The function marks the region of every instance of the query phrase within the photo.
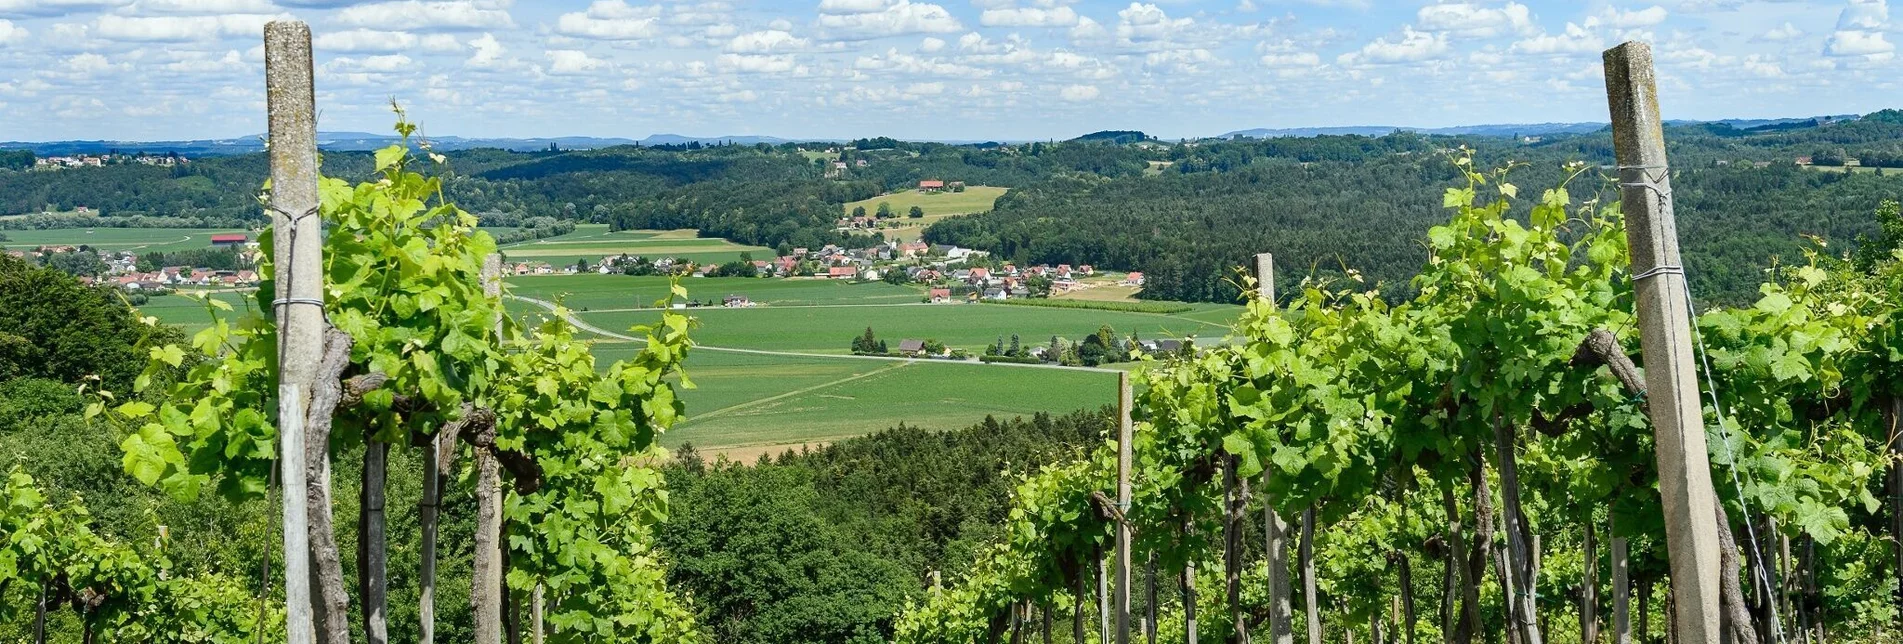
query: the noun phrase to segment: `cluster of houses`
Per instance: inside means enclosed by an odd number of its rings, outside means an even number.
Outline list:
[[[140,255],[136,252],[105,250],[66,244],[46,244],[30,249],[5,250],[7,256],[35,262],[57,255],[89,251],[97,255],[106,268],[101,277],[80,276],[80,281],[89,284],[111,284],[129,291],[149,293],[168,291],[183,287],[246,287],[258,285],[259,277],[253,269],[217,270],[181,265],[167,266],[151,271],[140,271],[138,267]],[[244,249],[249,259],[255,262],[256,244],[245,233],[212,234],[212,247]]]
[[[110,164],[134,163],[144,165],[171,167],[188,163],[188,159],[175,154],[159,155],[140,154],[136,155],[114,154],[94,155],[82,154],[80,155],[40,157],[35,159],[35,169],[50,170],[84,167],[99,167]]]

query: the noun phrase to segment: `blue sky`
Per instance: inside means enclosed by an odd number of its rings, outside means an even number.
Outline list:
[[[1631,38],[1651,41],[1659,54],[1663,108],[1668,118],[1768,117],[1861,112],[1903,105],[1903,65],[1894,51],[1903,29],[1884,0],[1148,0],[610,0],[562,2],[515,0],[0,0],[0,140],[219,138],[263,132],[261,25],[278,16],[307,20],[317,36],[320,129],[388,131],[387,100],[400,100],[431,134],[474,136],[645,136],[652,133],[959,139],[1060,139],[1099,129],[1140,129],[1166,138],[1213,135],[1238,129],[1368,124],[1426,126],[1486,123],[1605,120],[1600,50]]]

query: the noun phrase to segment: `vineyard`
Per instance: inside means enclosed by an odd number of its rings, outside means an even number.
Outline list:
[[[1843,249],[1817,240],[1804,260],[1768,270],[1754,305],[1698,311],[1678,259],[1662,147],[1640,148],[1614,100],[1622,166],[1616,179],[1577,163],[1557,185],[1522,190],[1511,167],[1479,168],[1467,149],[1445,151],[1464,179],[1445,191],[1446,222],[1427,231],[1428,261],[1399,301],[1350,270],[1277,297],[1271,258],[1233,278],[1248,300],[1223,343],[1147,364],[1123,378],[1118,429],[1074,459],[1016,465],[1005,526],[965,569],[935,571],[884,632],[854,632],[854,642],[1293,642],[1502,642],[1518,644],[1654,641],[1747,644],[1896,641],[1903,618],[1903,444],[1903,209],[1892,201],[1876,214],[1883,233]],[[211,496],[235,506],[283,505],[265,526],[284,546],[254,577],[176,573],[165,549],[97,533],[82,499],[51,502],[19,468],[0,481],[0,625],[59,642],[390,642],[392,578],[415,584],[420,641],[438,640],[437,568],[455,557],[470,569],[468,636],[474,642],[694,642],[712,639],[691,594],[678,591],[656,536],[671,514],[661,437],[688,413],[676,390],[695,386],[682,367],[702,323],[671,307],[687,290],[670,282],[605,367],[561,308],[534,327],[507,315],[496,241],[442,193],[440,158],[397,110],[400,143],[374,153],[376,178],[359,183],[317,176],[308,28],[280,21],[267,27],[273,173],[256,300],[201,299],[214,321],[186,338],[148,316],[126,384],[92,376],[84,417],[120,437],[123,473],[183,504]],[[415,534],[400,533],[387,514],[392,463],[415,464],[421,488]],[[332,472],[360,475],[354,523],[335,518]],[[439,527],[450,512],[475,515],[468,542],[446,540]],[[1188,309],[1091,303],[1062,305],[1154,316]],[[415,543],[417,569],[391,570],[392,552]],[[338,535],[347,527],[357,549],[348,565]],[[802,298],[836,297],[841,287],[815,285]]]

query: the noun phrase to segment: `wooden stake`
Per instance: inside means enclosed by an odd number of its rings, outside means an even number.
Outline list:
[[[1268,491],[1273,471],[1266,460],[1260,479],[1264,497],[1264,523],[1266,563],[1268,569],[1269,601],[1269,633],[1271,644],[1293,644],[1291,586],[1288,563],[1288,525],[1277,509]],[[1273,305],[1276,299],[1272,253],[1260,253],[1255,256],[1255,276],[1257,280],[1257,292],[1261,299]]]
[[[1133,422],[1132,418],[1133,392],[1128,371],[1118,373],[1118,465],[1117,504],[1121,512],[1128,512],[1132,501]],[[1128,523],[1119,521],[1116,527],[1115,559],[1116,587],[1114,599],[1116,644],[1130,644],[1130,624],[1132,573],[1131,545],[1132,531]]]
[[[287,644],[311,644],[314,640],[310,580],[304,424],[323,346],[321,236],[317,207],[319,203],[310,27],[300,21],[273,21],[264,28],[273,233],[275,304],[272,310],[278,321],[280,474],[284,492],[282,498]]]
[[[1682,269],[1651,49],[1646,43],[1629,42],[1604,52],[1604,69],[1617,161],[1621,169],[1622,207],[1626,220],[1647,385],[1649,415],[1653,422],[1678,634],[1684,644],[1717,644],[1719,635],[1719,542],[1710,471],[1691,335],[1686,281]]]
[[[1628,568],[1627,539],[1615,534],[1611,539],[1611,554],[1613,605],[1613,644],[1631,644],[1632,640],[1630,613],[1630,601],[1631,589]]]
[[[1598,568],[1597,531],[1589,510],[1584,527],[1584,570],[1580,600],[1581,642],[1585,644],[1594,644],[1598,637],[1599,628],[1598,619]]]
[[[360,489],[360,528],[358,538],[358,569],[363,606],[361,616],[367,644],[387,644],[387,556],[385,504],[385,488],[387,469],[388,444],[366,436],[366,442]]]
[[[493,455],[482,449],[475,449],[478,470],[477,497],[477,523],[474,536],[474,568],[472,576],[472,607],[474,611],[474,643],[479,644],[501,644],[503,640],[502,615],[503,572],[502,527],[502,495],[499,465]],[[501,296],[500,255],[492,254],[485,257],[481,276],[486,296],[493,298]],[[501,320],[499,314],[496,322],[498,338],[501,330]]]

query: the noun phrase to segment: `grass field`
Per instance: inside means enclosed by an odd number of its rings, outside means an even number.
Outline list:
[[[1880,169],[1885,176],[1903,176],[1903,169],[1897,168],[1881,168],[1873,166],[1829,166],[1807,165],[1802,167],[1821,172],[1876,174]]]
[[[1026,345],[1046,344],[1053,334],[1076,342],[1107,323],[1120,334],[1135,332],[1150,339],[1194,335],[1212,341],[1228,331],[1227,324],[1196,317],[1126,312],[1001,306],[904,304],[885,306],[760,307],[751,309],[698,308],[692,314],[702,322],[695,336],[699,343],[724,347],[820,353],[848,353],[850,340],[869,326],[893,348],[903,339],[937,339],[950,347],[977,350],[1016,333]],[[595,312],[579,314],[584,321],[603,328],[617,330],[658,320],[658,313],[648,312]]]
[[[211,325],[214,319],[206,312],[204,302],[183,292],[151,298],[145,304],[138,307],[142,313],[158,318],[161,323],[183,327],[189,335]],[[232,304],[233,313],[243,313],[247,306],[256,304],[249,291],[222,290],[213,292],[213,298]]]
[[[506,245],[499,249],[512,261],[537,260],[560,266],[574,265],[578,259],[585,259],[592,265],[605,256],[627,254],[651,257],[681,257],[700,263],[720,263],[739,259],[743,253],[752,253],[755,259],[770,259],[774,251],[763,247],[738,244],[722,239],[698,238],[693,230],[652,231],[648,230],[610,232],[606,224],[580,224],[574,232],[567,235]]]
[[[995,367],[967,363],[883,361],[737,354],[701,350],[690,355],[686,372],[698,388],[681,392],[688,408],[688,418],[663,437],[663,444],[673,448],[690,442],[700,449],[731,451],[738,448],[822,443],[881,430],[901,424],[939,430],[970,426],[988,415],[1002,417],[1029,416],[1039,412],[1061,413],[1113,403],[1115,391],[1115,374],[1086,371]],[[639,347],[628,343],[603,343],[595,350],[602,365],[630,356]]]
[[[7,239],[0,246],[9,249],[28,249],[44,245],[87,245],[100,250],[166,252],[211,248],[209,237],[215,234],[245,232],[255,239],[256,233],[233,229],[129,228],[103,228],[90,228],[0,231]]]
[[[686,278],[680,281],[693,299],[716,302],[729,295],[744,295],[759,305],[788,306],[916,303],[924,296],[921,289],[878,282],[859,284],[833,280],[803,279],[707,278]],[[508,283],[513,294],[548,301],[562,300],[565,305],[578,310],[645,308],[668,294],[669,278],[659,276],[540,275],[509,278]]]
[[[869,215],[876,213],[880,202],[890,203],[891,210],[899,215],[898,223],[903,227],[883,231],[888,239],[897,239],[901,241],[915,241],[927,226],[947,217],[988,211],[1008,189],[983,186],[971,186],[960,192],[922,193],[916,190],[907,190],[845,204],[842,213],[850,213],[856,207],[863,206]],[[925,217],[918,219],[908,219],[907,214],[915,204],[924,211]]]

